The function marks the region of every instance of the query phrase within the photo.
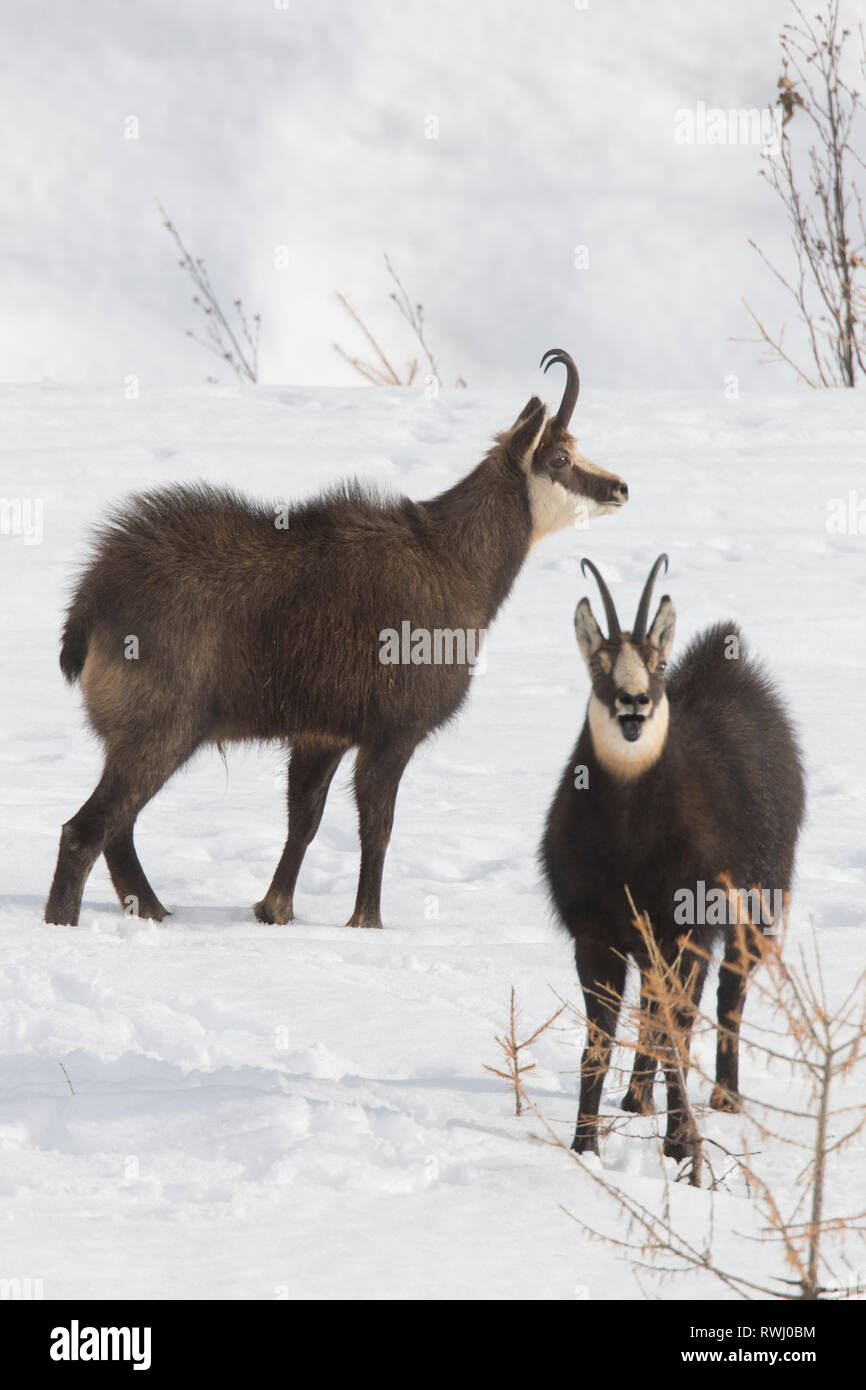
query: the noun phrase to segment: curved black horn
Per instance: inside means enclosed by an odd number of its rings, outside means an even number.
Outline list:
[[[540,365],[545,373],[555,363],[565,365],[567,373],[566,384],[562,400],[553,423],[564,428],[568,426],[579,394],[580,384],[578,370],[571,356],[561,349],[550,349],[543,355]]]
[[[609,640],[615,641],[619,639],[621,631],[613,600],[605,582],[595,565],[587,558],[582,558],[581,563],[581,570],[585,575],[587,566],[595,578],[600,592],[604,607],[608,626]]]
[[[660,568],[663,564],[666,573],[668,569],[668,556],[663,553],[656,560],[648,577],[642,593],[635,618],[632,637],[635,642],[641,642],[645,640],[646,634],[646,626],[652,594],[653,587]]]

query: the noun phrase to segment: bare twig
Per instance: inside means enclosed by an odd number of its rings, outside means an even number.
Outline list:
[[[762,361],[786,363],[808,386],[853,386],[858,372],[866,374],[866,332],[863,325],[863,250],[866,245],[866,226],[860,192],[850,171],[851,162],[866,167],[853,142],[855,127],[866,111],[859,94],[841,75],[850,31],[839,26],[839,0],[823,0],[822,9],[809,19],[795,0],[790,0],[797,19],[781,27],[782,72],[777,85],[784,116],[778,148],[764,152],[762,173],[786,212],[795,269],[791,275],[782,274],[753,240],[749,242],[795,304],[813,362],[813,371],[806,371],[783,346],[784,331],[770,333],[749,305],[745,305],[760,334],[759,341],[767,352]],[[799,131],[805,122],[810,131],[804,171],[795,160],[788,126],[793,123]],[[860,65],[866,76],[866,47]]]
[[[166,229],[174,241],[181,257],[178,263],[189,275],[196,290],[192,300],[200,309],[205,323],[205,338],[190,330],[186,330],[186,335],[230,366],[239,380],[255,383],[258,379],[258,345],[261,319],[259,313],[252,316],[252,328],[247,318],[240,297],[232,301],[237,327],[233,327],[229,318],[223,310],[208,276],[203,259],[192,257],[176,228],[160,203],[159,208]]]
[[[713,1254],[711,1232],[702,1243],[686,1236],[674,1223],[666,1184],[660,1211],[652,1210],[569,1150],[523,1093],[523,1104],[539,1118],[545,1130],[543,1141],[564,1150],[613,1201],[628,1223],[625,1237],[602,1234],[572,1212],[567,1213],[594,1239],[604,1240],[636,1263],[664,1274],[704,1271],[739,1295],[808,1300],[840,1296],[833,1286],[833,1249],[866,1237],[866,1214],[860,1211],[829,1216],[824,1212],[834,1162],[839,1152],[866,1132],[866,1103],[833,1104],[837,1084],[850,1079],[866,1053],[866,971],[861,974],[834,1010],[828,1001],[817,942],[810,962],[801,951],[798,971],[782,955],[787,926],[787,901],[781,921],[766,935],[741,916],[739,899],[733,951],[720,968],[749,975],[755,957],[761,964],[752,987],[782,1024],[791,1050],[782,1053],[775,1040],[781,1030],[750,1027],[742,1036],[742,1045],[770,1065],[781,1061],[811,1096],[808,1109],[791,1103],[777,1105],[744,1095],[743,1121],[745,1128],[738,1151],[709,1140],[727,1159],[725,1171],[717,1176],[707,1161],[710,1193],[735,1176],[742,1180],[761,1224],[756,1236],[743,1236],[779,1250],[786,1273],[762,1280],[747,1267],[722,1266]],[[684,975],[652,957],[647,990],[666,1027],[689,1002],[689,981]],[[752,1128],[769,1153],[779,1142],[805,1150],[807,1160],[792,1182],[776,1189],[747,1133]],[[664,1049],[655,1043],[632,1009],[632,1038],[624,1045],[669,1062],[673,1054],[682,1068],[681,1085],[689,1060],[698,1077],[712,1085],[713,1079],[698,1060],[689,1059],[683,1039]],[[635,924],[648,951],[649,919],[633,907]],[[683,951],[707,959],[707,950],[692,940],[684,940]],[[713,1027],[715,1022],[693,1004],[696,1026]],[[788,1132],[795,1121],[807,1129],[801,1138]],[[724,874],[719,881],[733,891]]]
[[[494,1038],[504,1055],[506,1071],[484,1063],[484,1069],[506,1081],[513,1087],[515,1102],[515,1114],[519,1117],[522,1112],[523,1097],[522,1076],[535,1068],[535,1063],[528,1062],[521,1064],[520,1054],[540,1037],[556,1020],[563,1012],[565,1005],[559,1008],[528,1037],[518,1042],[517,1032],[519,1013],[516,1003],[515,991],[513,985],[510,990],[509,1023],[508,1030],[504,1037],[498,1035]]]
[[[346,312],[360,329],[374,350],[382,364],[381,368],[362,363],[357,357],[351,357],[335,343],[334,348],[361,373],[378,384],[393,385],[409,385],[415,376],[416,364],[412,362],[405,384],[401,379],[370,330],[344,296],[338,292],[336,297]]]
[[[419,302],[413,305],[386,252],[384,258],[387,269],[397,288],[391,292],[390,297],[414,333],[427,359],[433,377],[437,382],[441,382],[439,369],[424,336],[423,305]]]
[[[408,386],[414,382],[418,371],[418,358],[413,358],[408,364],[402,377],[398,372],[373,333],[345,296],[338,293],[336,298],[373,350],[374,360],[365,359],[333,342],[334,350],[365,379],[375,385]],[[389,297],[411,330],[429,367],[425,382],[438,388],[442,383],[439,365],[427,341],[423,305],[411,300],[389,257],[386,253],[384,259],[387,272],[396,288],[389,293]],[[459,387],[466,387],[466,381],[460,375],[455,383]]]

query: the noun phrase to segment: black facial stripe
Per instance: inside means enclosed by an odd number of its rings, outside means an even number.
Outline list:
[[[619,649],[617,645],[606,644],[591,660],[590,668],[594,693],[601,703],[618,719],[624,712],[622,704],[617,704],[617,697],[621,688],[614,681],[612,672],[604,672],[600,651],[605,651],[613,667]],[[665,691],[664,675],[657,668],[649,673],[649,681],[646,693],[651,701],[649,705],[631,706],[634,710],[644,712],[634,717],[644,718],[661,700]]]
[[[568,485],[570,489],[589,499],[602,503],[610,501],[613,497],[614,491],[619,485],[618,480],[585,470],[578,465],[574,465],[568,472]]]

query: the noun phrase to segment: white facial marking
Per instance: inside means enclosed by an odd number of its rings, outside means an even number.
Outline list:
[[[639,776],[658,760],[666,741],[669,718],[669,706],[665,694],[654,707],[651,715],[642,722],[640,737],[631,744],[624,737],[617,717],[594,694],[589,698],[588,719],[595,754],[605,770],[620,781],[629,781]]]
[[[617,656],[613,669],[612,676],[617,691],[621,690],[631,694],[645,693],[649,686],[649,674],[638,654],[630,644],[624,642]]]
[[[612,509],[567,489],[561,484],[542,474],[529,473],[529,495],[532,518],[532,537],[531,544],[535,544],[544,536],[580,523],[581,519],[586,519]]]

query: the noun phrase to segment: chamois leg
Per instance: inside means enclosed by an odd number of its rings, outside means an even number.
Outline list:
[[[609,1065],[626,977],[626,962],[605,946],[578,940],[575,949],[575,960],[584,998],[587,1021],[587,1038],[582,1058],[579,1109],[572,1149],[576,1152],[598,1152],[598,1114],[604,1082]]]
[[[716,1080],[709,1103],[713,1109],[734,1113],[741,1109],[742,1101],[739,1092],[738,1066],[739,1054],[739,1031],[750,975],[758,959],[756,952],[749,949],[748,936],[742,941],[738,933],[726,946],[724,957],[720,967],[717,997],[717,1023]],[[746,927],[747,934],[755,929]]]
[[[655,1007],[646,989],[642,972],[640,1003],[640,1022],[638,1040],[630,1082],[626,1093],[621,1102],[621,1107],[624,1111],[645,1115],[654,1114],[653,1089],[659,1063],[658,1034],[655,1019]]]
[[[171,915],[160,902],[148,881],[138,858],[133,839],[134,824],[130,823],[105,843],[104,854],[112,881],[122,906],[126,909],[131,905],[135,907],[135,916],[160,922],[166,915]]]
[[[293,920],[293,892],[305,852],[318,830],[330,784],[345,751],[345,745],[306,745],[300,742],[291,748],[288,771],[288,838],[267,893],[252,909],[260,922],[283,925]]]
[[[361,748],[357,756],[354,781],[361,841],[361,861],[358,888],[354,911],[347,925],[352,927],[381,928],[380,902],[383,867],[392,827],[395,802],[400,779],[415,745],[392,744]]]
[[[697,1004],[700,998],[708,966],[708,961],[688,955],[684,958],[667,961],[672,967],[670,1004],[668,1010],[675,1037],[665,1039],[662,1062],[667,1088],[668,1115],[663,1154],[679,1161],[689,1157],[697,1161],[700,1137],[695,1129],[685,1093],[689,1064],[689,1046]]]
[[[47,923],[77,925],[85,883],[95,861],[109,843],[113,849],[141,810],[172,774],[194,751],[196,744],[193,740],[182,744],[177,740],[154,738],[152,731],[147,739],[126,739],[123,746],[116,745],[107,750],[104,771],[96,789],[75,815],[62,828],[56,869],[44,915]],[[114,864],[119,864],[121,851],[118,847]],[[128,871],[130,863],[128,853],[124,862]]]

